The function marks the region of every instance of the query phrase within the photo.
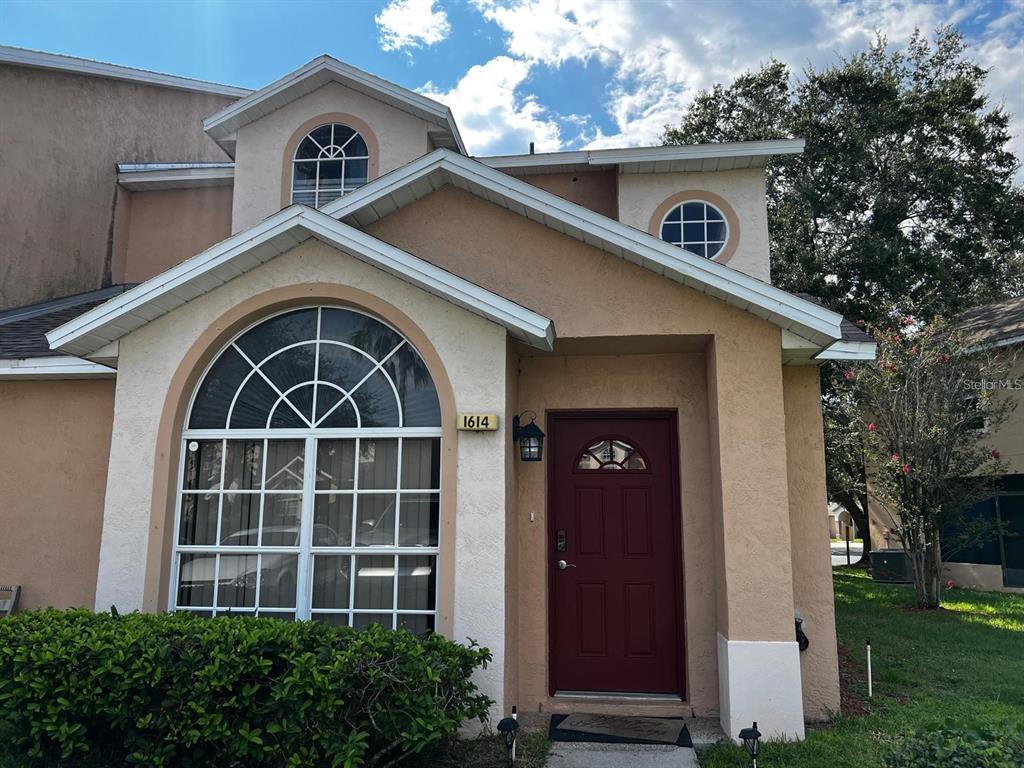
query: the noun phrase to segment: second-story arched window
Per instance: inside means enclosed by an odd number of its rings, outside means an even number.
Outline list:
[[[305,136],[299,144],[293,160],[292,187],[292,202],[318,208],[367,183],[369,158],[367,144],[360,134],[348,126],[338,123],[330,123],[317,127]]]

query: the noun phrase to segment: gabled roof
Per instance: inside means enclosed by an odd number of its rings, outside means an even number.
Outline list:
[[[550,350],[554,340],[553,321],[513,302],[315,210],[299,205],[293,205],[105,303],[46,334],[52,349],[80,356],[89,355],[161,316],[253,269],[311,238],[316,238],[398,278],[505,327],[512,337],[534,346]]]
[[[802,138],[777,140],[641,147],[477,157],[478,161],[516,176],[522,176],[540,173],[571,172],[616,167],[623,174],[640,173],[692,172],[735,170],[764,166],[770,157],[778,155],[801,154],[806,144]]]
[[[132,82],[200,93],[208,93],[238,98],[252,93],[250,89],[226,85],[86,59],[9,46],[0,46],[0,63],[4,63],[34,68],[63,71],[103,78]]]
[[[282,78],[248,95],[204,120],[204,129],[229,155],[234,156],[234,138],[238,129],[331,82],[336,82],[427,121],[433,126],[428,132],[435,146],[452,148],[464,154],[465,148],[451,112],[446,106],[424,96],[344,63],[328,55],[322,55]]]
[[[446,185],[455,186],[543,225],[761,317],[823,349],[843,340],[843,317],[809,300],[792,294],[729,267],[701,257],[510,176],[473,159],[440,149],[385,175],[325,206],[322,211],[354,226],[364,227]]]

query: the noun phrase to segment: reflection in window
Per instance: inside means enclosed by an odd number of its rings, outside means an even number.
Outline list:
[[[281,313],[240,334],[212,364],[197,388],[185,431],[171,608],[209,616],[228,612],[314,620],[360,627],[376,622],[421,632],[435,628],[440,496],[440,410],[436,390],[419,353],[399,334],[371,316],[341,308],[315,307]]]
[[[700,201],[692,201],[683,203],[675,207],[666,215],[661,227],[661,236],[664,241],[680,246],[693,253],[711,259],[718,255],[728,239],[728,225],[722,212],[713,205]]]
[[[293,160],[292,191],[292,202],[318,208],[367,183],[369,157],[366,142],[356,131],[347,126],[335,123],[320,126],[307,134],[299,144]]]
[[[629,444],[621,440],[615,439],[603,439],[592,444],[582,453],[577,462],[577,470],[607,470],[618,471],[625,470],[642,471],[648,468],[646,461],[639,451]]]

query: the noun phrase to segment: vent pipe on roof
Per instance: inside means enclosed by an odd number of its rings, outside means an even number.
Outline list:
[[[534,143],[532,140],[529,144],[529,154],[532,155],[534,154]]]

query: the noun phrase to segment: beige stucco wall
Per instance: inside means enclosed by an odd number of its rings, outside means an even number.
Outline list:
[[[345,114],[353,116],[366,125],[370,133],[368,144],[379,146],[379,158],[370,157],[370,179],[395,169],[430,151],[427,122],[336,83],[329,83],[315,91],[298,99],[260,119],[243,127],[238,131],[236,147],[235,189],[232,231],[236,232],[249,227],[282,208],[286,146],[300,128],[319,116]]]
[[[1001,397],[1015,401],[1018,405],[1010,414],[1006,422],[986,435],[984,439],[986,444],[1000,451],[1002,460],[1007,464],[1006,473],[1011,474],[1024,474],[1024,390],[1007,389],[1001,392]],[[1024,349],[1018,346],[1012,350],[1018,356],[1007,378],[1013,380],[1024,381]]]
[[[22,584],[20,608],[93,606],[94,602],[106,471],[113,413],[114,382],[110,380],[0,382],[0,584]]]
[[[546,411],[561,409],[667,408],[678,413],[682,521],[683,603],[679,607],[685,615],[685,662],[687,689],[682,713],[708,715],[718,711],[715,637],[714,556],[710,543],[713,525],[709,490],[710,478],[704,357],[701,352],[647,355],[522,357],[519,362],[518,396],[522,407],[537,411],[540,428],[546,429]],[[548,569],[546,463],[520,465],[518,489],[519,589],[519,674],[518,703],[524,712],[559,711],[559,703],[548,696],[548,624],[547,579]]]
[[[129,212],[124,259],[120,271],[115,271],[114,282],[141,282],[181,262],[229,236],[232,210],[232,187],[217,187],[121,192],[130,198],[127,208]]]
[[[837,653],[829,528],[829,518],[821,513],[827,506],[825,483],[824,447],[820,394],[820,372],[817,367],[784,367],[783,377],[786,426],[787,470],[792,548],[791,552],[794,604],[804,620],[804,630],[810,641],[810,647],[800,655],[805,716],[809,719],[824,719],[839,711],[838,657]]]
[[[710,192],[723,198],[734,210],[739,221],[740,232],[736,250],[728,262],[729,266],[763,280],[770,281],[768,229],[763,168],[718,172],[688,173],[624,174],[618,178],[618,204],[619,218],[623,223],[660,236],[656,226],[651,229],[651,219],[656,210],[667,198],[685,191],[694,191],[694,198],[700,198],[700,191]]]
[[[786,673],[769,685],[786,716],[776,733],[802,735],[799,670],[794,638],[792,565],[790,557],[790,529],[780,332],[777,327],[744,312],[452,188],[445,188],[369,226],[370,233],[553,318],[560,341],[586,341],[596,347],[668,337],[709,339],[705,356],[709,465],[708,502],[715,525],[697,545],[714,552],[714,628],[743,666],[761,658]],[[531,653],[519,655],[521,692],[546,690],[536,677],[536,667],[546,665],[546,654],[538,656],[537,630],[527,627],[527,601],[520,599],[520,649]],[[628,405],[641,408],[660,398],[657,389],[631,391]],[[750,676],[738,670],[730,690],[741,700],[754,700],[737,686]],[[524,588],[528,573],[520,560],[521,593],[536,602],[537,592]],[[571,381],[585,401],[587,382],[577,375]],[[520,385],[520,407],[541,411],[526,395]],[[521,494],[517,513],[522,521],[529,513]],[[713,694],[693,692],[690,696],[705,696],[702,706],[713,702]],[[520,489],[526,481],[528,468],[520,466]],[[525,558],[528,547],[521,531],[520,545]],[[715,658],[711,650],[698,663]],[[575,400],[565,407],[583,407]],[[758,525],[750,525],[756,510]]]
[[[265,293],[293,285],[331,284],[365,292],[399,308],[433,345],[459,410],[503,413],[505,406],[506,360],[505,329],[317,241],[310,241],[121,339],[113,429],[95,605],[104,607],[166,609],[146,596],[147,575],[167,570],[162,563],[147,562],[147,541],[166,534],[166,504],[154,496],[155,470],[179,438],[157,439],[172,380],[197,340],[215,326],[226,311]],[[453,589],[442,584],[440,626],[458,641],[470,637],[491,648],[495,659],[479,676],[480,687],[500,704],[504,698],[505,557],[503,536],[494,536],[503,526],[506,451],[510,443],[503,424],[498,432],[447,434],[442,471],[457,487],[442,489],[442,516],[452,523],[442,530],[441,574],[454,565]],[[159,547],[152,557],[167,560],[167,546]],[[179,401],[190,393],[172,396]]]
[[[617,175],[615,171],[586,171],[588,172],[532,174],[519,177],[524,181],[612,219],[618,219]]]
[[[109,240],[115,191],[117,163],[168,161],[227,161],[226,155],[202,132],[201,120],[233,100],[229,97],[191,93],[141,84],[0,64],[0,166],[3,170],[0,204],[0,309],[101,287],[111,267],[112,255]]]

